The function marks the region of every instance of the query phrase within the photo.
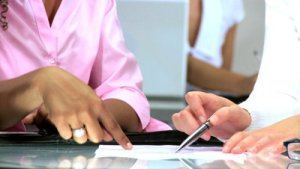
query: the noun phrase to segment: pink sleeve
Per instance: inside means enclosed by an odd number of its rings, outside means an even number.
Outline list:
[[[26,129],[23,123],[21,122],[19,122],[13,126],[8,128],[2,131],[11,132],[25,132],[26,130]]]
[[[115,0],[108,0],[107,10],[103,20],[102,29],[100,40],[100,48],[97,57],[93,66],[90,82],[90,85],[94,88],[96,92],[103,100],[113,98],[121,100],[125,102],[131,106],[136,112],[142,124],[143,129],[147,126],[150,120],[149,104],[145,96],[141,90],[142,88],[142,75],[138,65],[132,53],[127,50],[117,15],[116,6]]]
[[[172,128],[167,124],[161,121],[154,118],[150,118],[150,121],[148,125],[145,129],[145,132],[150,132],[163,131],[172,130]]]

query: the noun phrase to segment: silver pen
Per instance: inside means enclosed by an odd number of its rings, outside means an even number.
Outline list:
[[[175,152],[176,153],[183,149],[184,148],[190,145],[200,138],[202,134],[208,130],[211,126],[210,120],[209,119],[204,123],[195,131],[183,141],[179,147]]]

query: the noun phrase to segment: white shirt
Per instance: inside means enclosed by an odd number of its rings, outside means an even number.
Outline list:
[[[201,22],[198,35],[194,47],[191,48],[191,54],[195,57],[208,63],[216,67],[221,67],[223,62],[222,55],[222,47],[228,31],[234,25],[242,21],[244,17],[244,13],[243,2],[242,0],[202,0],[202,4],[203,8]]]
[[[265,41],[263,58],[257,82],[248,100],[241,104],[240,106],[246,108],[251,113],[252,119],[252,124],[248,129],[250,130],[264,127],[294,115],[300,113],[300,105],[299,101],[300,97],[300,22],[300,0],[266,0],[266,22]]]

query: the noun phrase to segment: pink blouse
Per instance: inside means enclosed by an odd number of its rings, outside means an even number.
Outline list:
[[[21,75],[42,67],[49,66],[57,66],[68,71],[76,76],[84,82],[90,85],[103,100],[113,98],[122,100],[129,104],[136,112],[141,121],[143,128],[146,128],[150,120],[149,105],[147,100],[141,90],[142,86],[142,76],[140,70],[134,57],[126,48],[117,15],[115,0],[97,0],[93,1],[81,0],[63,0],[51,25],[50,26],[43,2],[40,0],[14,0],[9,2],[9,9],[7,13],[8,26],[8,30],[4,31],[0,29],[0,80],[5,80],[17,77]],[[9,130],[20,130],[21,123]]]

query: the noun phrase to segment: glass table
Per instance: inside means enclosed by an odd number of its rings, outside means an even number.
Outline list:
[[[263,168],[278,169],[290,167],[290,169],[295,168],[300,168],[300,165],[291,161],[285,155],[272,156],[260,155],[248,157],[243,164],[233,161],[218,160],[207,163],[203,163],[200,156],[199,159],[180,159],[158,160],[143,160],[130,158],[110,157],[95,158],[95,152],[99,145],[73,145],[47,144],[45,145],[0,145],[0,167],[3,168],[74,168],[78,169],[91,168],[106,168],[110,169],[121,168],[138,168],[136,169],[145,168],[145,169],[160,168],[176,169],[183,168],[196,168],[211,169],[215,168],[222,169],[239,169],[243,168],[247,169],[254,168],[265,169]]]
[[[96,144],[88,143],[83,145],[79,145],[73,142],[64,141],[58,137],[41,137],[40,135],[27,133],[26,137],[18,135],[0,135],[0,168],[73,168],[77,169],[92,168],[101,168],[114,169],[118,168],[131,169],[154,169],[158,168],[167,169],[181,169],[185,168],[190,169],[194,168],[209,169],[279,169],[287,168],[292,169],[300,169],[300,164],[290,160],[284,155],[279,155],[261,154],[253,156],[247,156],[243,163],[230,160],[218,160],[218,158],[209,162],[205,161],[200,157],[196,159],[179,159],[157,160],[145,160],[133,158],[122,157],[108,157],[96,158],[95,153],[99,146]],[[142,144],[138,140],[147,140],[143,137],[148,137],[147,144],[156,143],[154,139],[150,142],[152,138],[146,135],[142,137],[139,136],[135,138],[136,143]],[[157,133],[156,138],[160,135],[164,135],[168,134],[168,139],[172,138],[173,131],[172,133]],[[174,138],[181,137],[177,132]],[[215,143],[213,144],[220,147]],[[169,141],[165,143],[171,143]],[[162,140],[167,140],[163,138]]]

